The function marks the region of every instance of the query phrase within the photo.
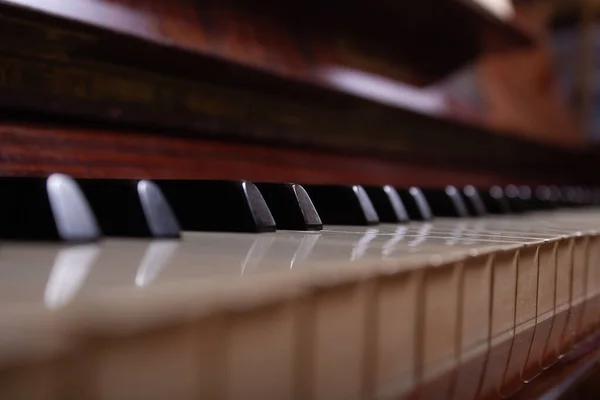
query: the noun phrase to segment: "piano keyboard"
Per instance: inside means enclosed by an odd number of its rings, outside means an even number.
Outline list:
[[[99,399],[168,398],[252,399],[256,398],[299,399],[393,399],[411,396],[447,399],[472,399],[493,396],[510,397],[598,327],[600,283],[600,209],[593,208],[594,192],[579,188],[542,188],[539,195],[526,188],[493,188],[470,199],[475,188],[430,190],[359,187],[327,187],[259,184],[255,187],[266,195],[264,205],[250,183],[211,183],[210,192],[199,191],[185,198],[174,183],[79,182],[61,176],[57,185],[68,188],[67,193],[50,192],[48,180],[10,180],[8,185],[21,195],[35,193],[38,197],[20,203],[25,206],[50,204],[32,212],[36,219],[17,211],[18,199],[0,199],[3,216],[12,223],[24,221],[17,235],[10,235],[7,225],[0,229],[5,241],[0,244],[0,398],[61,399],[65,397]],[[207,221],[190,214],[199,203]],[[204,199],[213,192],[221,193],[221,198]],[[70,221],[72,211],[85,221]],[[231,207],[234,218],[220,216]],[[279,221],[296,229],[280,230]],[[128,198],[126,206],[115,200]],[[108,197],[100,187],[110,188]]]

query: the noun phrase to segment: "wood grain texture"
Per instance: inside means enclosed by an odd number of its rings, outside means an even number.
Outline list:
[[[96,129],[56,125],[52,126],[17,123],[2,123],[0,127],[0,175],[41,176],[54,172],[63,172],[79,177],[103,177],[241,179],[261,181],[287,181],[303,183],[327,183],[417,185],[470,184],[487,186],[495,184],[552,182],[561,183],[585,181],[585,176],[576,173],[576,167],[564,173],[535,165],[517,170],[504,170],[495,166],[459,164],[436,158],[386,158],[341,152],[321,151],[300,148],[239,143],[160,134],[145,131]],[[563,162],[574,163],[575,159],[564,158]],[[589,179],[598,179],[593,175]]]
[[[326,1],[281,2],[273,0],[258,2],[243,0],[214,1],[170,0],[137,1],[125,0],[96,0],[58,1],[4,0],[2,4],[11,5],[3,11],[15,12],[15,5],[116,32],[134,36],[161,45],[165,45],[246,65],[303,81],[319,81],[318,69],[337,65],[369,67],[379,74],[383,70],[414,82],[431,82],[473,59],[478,52],[488,50],[503,50],[509,47],[526,45],[530,42],[524,32],[510,23],[501,21],[468,0],[428,0],[416,2],[378,2],[377,6],[361,1],[346,2]]]
[[[184,138],[168,138],[132,132],[114,132],[61,128],[47,128],[30,126],[4,125],[0,130],[0,137],[3,145],[0,151],[0,171],[5,175],[42,175],[55,171],[65,172],[76,176],[95,177],[126,177],[240,179],[312,182],[370,182],[406,184],[421,182],[433,178],[439,180],[488,181],[486,177],[466,172],[459,173],[443,172],[439,169],[415,166],[405,163],[384,161],[366,157],[337,155],[292,149],[239,144]]]
[[[324,147],[342,151],[387,152],[390,157],[401,152],[445,157],[449,147],[456,162],[474,157],[501,158],[519,163],[541,164],[533,151],[516,153],[488,134],[489,121],[498,135],[518,135],[532,124],[523,111],[537,107],[528,96],[516,100],[504,94],[504,79],[499,71],[513,64],[493,69],[487,91],[491,112],[484,118],[441,97],[443,105],[433,113],[441,122],[425,122],[398,106],[365,100],[332,83],[326,72],[339,68],[366,71],[419,85],[440,76],[483,49],[506,50],[506,45],[520,40],[500,40],[514,34],[509,25],[499,23],[466,0],[393,3],[366,11],[360,1],[340,8],[336,3],[293,2],[288,9],[273,1],[258,4],[241,0],[224,2],[167,1],[83,0],[69,6],[69,1],[2,1],[0,32],[14,40],[0,42],[0,105],[5,108],[31,109],[98,120],[144,123],[148,127],[231,133],[239,137]],[[555,122],[561,112],[545,108],[530,121],[547,121],[543,126],[533,124],[534,134],[547,127],[568,137],[569,126]],[[542,133],[523,136],[544,141]],[[453,120],[468,120],[468,125],[452,125]],[[39,13],[13,5],[30,6]],[[456,144],[455,135],[462,135],[460,144]]]
[[[410,80],[403,74],[415,66],[402,57],[414,57],[415,51],[403,52],[399,41],[406,40],[424,59],[420,72],[442,65],[429,57],[437,57],[437,50],[454,54],[457,50],[450,39],[428,31],[424,36],[415,31],[394,39],[394,51],[387,50],[387,31],[370,30],[373,25],[380,29],[396,29],[396,25],[378,24],[376,17],[364,20],[365,30],[350,29],[363,23],[347,20],[362,15],[346,8],[335,19],[331,9],[320,10],[308,26],[300,16],[309,11],[312,3],[292,5],[290,11],[267,4],[244,4],[234,8],[228,3],[207,2],[199,9],[197,3],[188,1],[112,2],[101,0],[85,0],[64,8],[65,2],[44,1],[34,3],[38,9],[81,21],[61,20],[49,15],[17,7],[3,7],[0,16],[0,35],[12,40],[0,40],[0,104],[2,111],[18,109],[98,121],[133,123],[157,129],[195,131],[200,137],[208,133],[215,139],[241,138],[258,142],[274,142],[329,149],[395,157],[400,152],[439,157],[450,153],[456,162],[477,157],[487,163],[490,157],[536,162],[537,155],[531,152],[514,153],[512,145],[480,134],[483,129],[471,121],[472,126],[453,124],[446,114],[443,102],[432,119],[393,104],[365,99],[333,86],[325,71],[336,66],[373,71],[402,80]],[[423,10],[415,14],[415,20],[401,29],[421,29],[419,23],[434,23],[450,3],[429,13]],[[104,31],[81,22],[107,23]],[[457,144],[454,136],[458,133],[468,146]],[[197,48],[184,50],[185,40]],[[364,32],[365,38],[354,37],[350,33]],[[405,104],[417,103],[405,95]],[[118,27],[127,30],[117,35]],[[257,64],[270,66],[267,71]]]
[[[29,2],[4,0],[1,29],[13,33],[11,41],[0,41],[0,104],[7,110],[43,111],[63,117],[75,116],[92,121],[107,120],[123,124],[134,123],[164,134],[163,143],[184,132],[197,136],[199,140],[181,139],[181,147],[206,146],[214,140],[254,141],[250,149],[270,149],[285,155],[290,147],[305,148],[306,154],[342,153],[356,162],[381,163],[392,171],[400,171],[421,185],[423,177],[409,168],[432,168],[443,175],[434,181],[452,181],[445,168],[505,176],[514,181],[543,180],[547,182],[596,181],[591,172],[595,155],[577,150],[565,150],[502,138],[501,131],[491,136],[484,117],[461,125],[445,118],[432,118],[329,89],[313,79],[321,68],[339,65],[373,71],[391,77],[411,81],[411,68],[427,75],[440,65],[433,57],[445,57],[458,51],[451,36],[441,35],[445,25],[430,29],[438,21],[455,24],[443,7],[451,7],[455,16],[465,19],[465,30],[455,34],[483,41],[490,37],[478,28],[497,24],[484,16],[467,1],[449,2],[426,1],[422,4],[446,4],[432,10],[406,2],[387,13],[379,9],[361,13],[329,1],[314,13],[317,3],[293,3],[287,11],[271,2],[194,2],[190,0],[167,1],[83,0],[75,3],[48,1]],[[14,156],[8,143],[4,154],[11,163],[6,170],[19,169],[16,159],[58,160],[74,171],[83,167],[65,151],[43,157],[28,153],[38,136],[16,150],[25,153]],[[153,174],[166,174],[155,166],[141,166],[147,159],[124,162],[118,157],[105,162],[107,169],[130,175],[149,167]],[[174,160],[167,170],[179,175],[207,176],[197,162],[181,165]],[[499,105],[493,105],[492,121],[509,121],[518,113],[500,111],[512,98],[500,90]],[[280,175],[293,179],[331,179],[283,164]],[[411,15],[411,21],[400,25],[395,18],[400,11]],[[523,113],[519,112],[518,124],[504,124],[520,133]],[[124,157],[133,157],[148,150],[143,145]],[[547,125],[564,132],[561,125],[549,118]],[[555,109],[546,109],[532,118],[539,120]],[[45,13],[34,12],[13,5],[29,5]],[[416,49],[401,52],[403,40]],[[12,132],[6,139],[15,140],[25,134]],[[46,135],[64,139],[50,128]],[[228,147],[225,158],[231,159],[235,151]],[[99,134],[73,130],[90,138]],[[502,81],[497,68],[492,79]],[[148,142],[140,130],[138,142]],[[518,102],[525,109],[537,106]],[[282,159],[277,153],[264,158]],[[394,182],[401,178],[390,172]],[[409,29],[408,33],[389,29]],[[393,42],[394,52],[386,48]],[[309,25],[303,16],[310,14]],[[56,14],[70,20],[56,19]],[[237,165],[237,158],[227,165]],[[114,141],[127,141],[114,136]]]

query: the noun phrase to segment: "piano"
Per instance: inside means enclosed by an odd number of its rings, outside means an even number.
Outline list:
[[[0,106],[0,326],[0,398],[201,399],[494,399],[567,398],[595,371],[600,351],[600,186],[595,173],[597,155],[591,148],[557,146],[502,134],[479,120],[453,115],[442,98],[431,94],[402,104],[400,80],[415,85],[430,85],[480,56],[536,46],[528,31],[512,20],[510,8],[487,10],[480,1],[456,0],[389,3],[291,2],[289,10],[277,2],[110,1],[106,0],[50,1],[0,0]],[[347,76],[379,89],[369,94],[347,85]],[[364,30],[351,29],[364,20]]]

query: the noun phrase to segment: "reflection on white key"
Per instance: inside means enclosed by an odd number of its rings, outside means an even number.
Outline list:
[[[467,229],[467,224],[463,222],[458,222],[455,227],[451,230],[450,235],[450,236],[446,242],[446,244],[451,246],[457,244],[464,237],[462,237],[464,233]]]
[[[400,225],[402,226],[398,226],[393,237],[384,244],[382,248],[382,254],[383,258],[387,258],[392,254],[398,243],[404,240],[408,227],[404,225]]]
[[[430,223],[424,223],[420,228],[417,234],[416,238],[409,242],[409,246],[413,247],[417,246],[425,241],[428,237],[433,225]]]
[[[290,269],[294,268],[294,264],[300,264],[304,261],[309,257],[318,241],[321,236],[321,233],[306,233],[302,239],[290,263]]]
[[[485,230],[485,223],[481,221],[477,221],[473,222],[468,222],[469,228],[464,233],[468,233],[468,237],[463,238],[462,244],[475,244],[477,240],[482,234]]]
[[[242,262],[241,267],[241,274],[243,275],[247,269],[253,269],[257,267],[266,254],[273,244],[275,240],[275,235],[259,235],[254,241],[246,256]]]
[[[365,253],[368,248],[371,241],[376,238],[379,232],[379,229],[373,228],[369,228],[359,240],[353,247],[351,257],[351,261],[355,261],[363,257]]]
[[[154,281],[159,275],[161,271],[168,263],[179,246],[181,241],[177,240],[158,240],[156,241],[152,241],[145,252],[136,274],[135,280],[135,284],[140,287],[144,287]]]
[[[75,295],[81,287],[87,276],[90,270],[92,265],[100,253],[100,246],[92,244],[90,245],[82,245],[65,248],[59,251],[54,261],[44,294],[44,301],[47,308],[52,309],[57,309],[67,304]]]

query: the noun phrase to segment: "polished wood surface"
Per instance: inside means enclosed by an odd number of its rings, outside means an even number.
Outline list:
[[[487,33],[489,29],[505,32],[498,38],[515,38],[515,32],[532,32],[531,19],[520,10],[515,21],[500,22],[469,1],[403,3],[357,13],[360,1],[342,9],[334,3],[326,3],[307,28],[300,18],[315,4],[293,4],[287,14],[276,4],[225,3],[184,1],[122,2],[86,0],[71,8],[60,2],[4,1],[1,29],[12,41],[0,41],[0,104],[6,109],[37,111],[90,120],[140,124],[146,127],[193,131],[203,137],[273,142],[394,157],[400,153],[448,158],[448,152],[459,164],[463,159],[505,157],[513,164],[538,162],[536,151],[515,152],[496,137],[509,136],[570,147],[581,145],[576,126],[558,98],[546,47],[515,51],[507,44],[520,44],[523,40],[500,40]],[[432,81],[467,61],[461,54],[468,47],[471,59],[482,50],[502,50],[498,56],[485,55],[475,68],[485,105],[482,111],[452,101],[452,95],[439,90],[424,94],[399,85],[401,81],[419,84]],[[381,85],[394,88],[393,93],[381,97]],[[497,43],[493,46],[479,46],[476,41]],[[530,30],[515,30],[515,26],[525,26]]]
[[[571,400],[583,400],[596,398],[599,392],[597,383],[585,381],[596,379],[599,371],[600,349],[600,335],[596,333],[580,343],[568,353],[557,363],[523,388],[514,399],[521,400],[536,398]]]
[[[145,132],[118,132],[96,129],[77,129],[68,127],[12,124],[0,127],[0,137],[3,143],[0,153],[0,174],[5,175],[44,175],[58,171],[82,177],[210,178],[215,179],[240,179],[332,183],[417,184],[421,182],[458,182],[484,184],[510,180],[509,175],[500,173],[493,177],[464,169],[449,170],[443,165],[434,166],[397,160],[384,160],[363,155],[340,154],[273,146],[264,146],[180,137],[170,138]]]
[[[422,131],[440,131],[430,125],[465,119],[449,103],[444,93],[422,94],[400,83],[422,84],[434,80],[468,61],[482,50],[502,50],[528,41],[511,24],[497,20],[469,1],[431,1],[390,6],[356,10],[363,3],[358,2],[341,9],[333,4],[292,3],[287,11],[281,5],[208,2],[199,5],[193,1],[113,2],[101,0],[84,0],[71,7],[66,2],[3,1],[0,32],[11,41],[0,41],[0,104],[4,109],[36,111],[96,121],[132,122],[155,128],[192,130],[218,138],[237,137],[351,150],[411,151],[428,143],[433,154],[454,143],[447,135],[423,136]],[[478,148],[497,148],[498,142],[479,139],[486,125],[468,112],[470,126],[446,124],[452,132],[467,131]],[[442,122],[428,122],[414,112],[441,118]],[[492,48],[478,42],[493,42]],[[320,13],[309,13],[313,5]],[[382,93],[382,85],[392,88]],[[310,20],[301,19],[308,12]]]
[[[14,0],[1,2],[2,32],[13,40],[0,42],[0,104],[4,107],[38,110],[93,119],[145,122],[146,126],[208,130],[285,141],[353,142],[355,148],[377,141],[379,148],[410,148],[419,135],[403,140],[396,132],[398,126],[405,125],[404,107],[444,119],[466,120],[479,128],[473,136],[491,132],[572,147],[583,145],[578,126],[560,97],[551,63],[544,13],[536,3],[520,3],[514,20],[500,21],[469,0],[379,3],[377,7],[365,7],[363,2],[314,4],[292,2],[287,10],[276,2],[231,1],[227,2],[84,0],[70,6],[68,2]],[[403,102],[369,95],[340,83],[340,79],[364,79],[357,71],[381,78],[418,85],[431,82],[480,55],[475,71],[485,107],[481,110],[454,103],[448,93],[436,93],[426,100],[434,106],[420,106],[410,90],[405,92]],[[427,142],[440,142],[441,138],[431,137]],[[524,47],[530,40],[534,39],[534,47]],[[362,86],[373,85],[372,79]]]
[[[156,0],[148,1],[106,0],[52,1],[4,0],[4,15],[26,15],[36,20],[46,20],[38,12],[143,39],[150,42],[253,67],[309,83],[326,84],[319,74],[320,70],[342,66],[362,67],[377,73],[387,73],[414,83],[425,83],[438,79],[471,60],[481,51],[496,51],[529,44],[527,34],[509,21],[503,21],[470,0],[431,0],[416,2],[393,2],[379,1],[376,5],[359,1],[346,3],[309,1],[291,2],[264,1],[260,3],[242,0],[226,1]],[[104,51],[103,56],[128,58],[127,52],[117,50],[121,46],[108,36],[98,44]],[[174,72],[179,66],[170,65]]]
[[[522,2],[518,4],[516,18],[520,24],[528,29],[536,44],[530,48],[499,55],[487,54],[478,61],[475,71],[482,94],[482,99],[485,105],[482,118],[487,126],[496,131],[518,137],[570,147],[585,146],[585,137],[581,130],[580,115],[569,106],[566,94],[561,92],[555,67],[555,63],[550,34],[550,23],[554,9],[551,2]],[[573,60],[574,66],[579,61]]]
[[[253,144],[236,141],[221,141],[198,138],[180,131],[152,131],[129,129],[93,128],[71,124],[59,124],[15,122],[0,124],[0,175],[46,175],[53,172],[62,172],[82,177],[197,178],[266,180],[323,183],[421,185],[465,184],[488,185],[507,183],[599,183],[593,167],[596,158],[593,153],[573,152],[499,138],[494,154],[475,147],[469,140],[461,141],[462,136],[456,136],[454,149],[462,150],[454,154],[451,147],[442,148],[445,153],[434,154],[422,153],[398,152],[394,157],[373,155],[367,147],[362,152],[340,151],[276,144]]]

